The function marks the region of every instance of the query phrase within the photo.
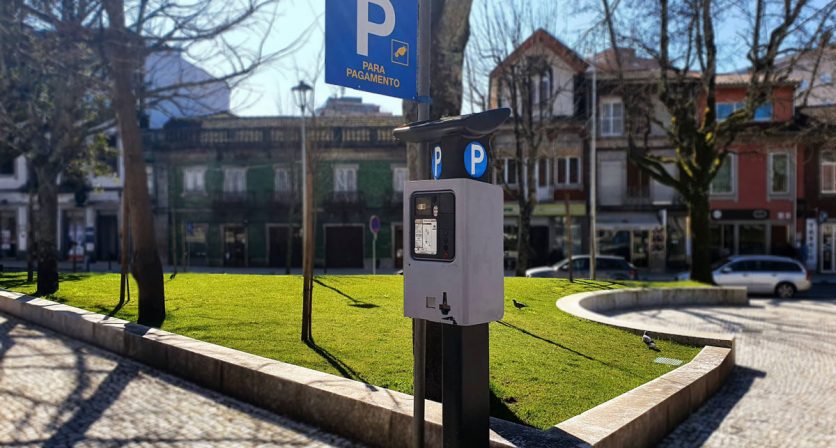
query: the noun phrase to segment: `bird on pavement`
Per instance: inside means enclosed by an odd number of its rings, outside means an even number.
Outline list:
[[[528,306],[529,305],[523,304],[525,303],[518,302],[514,299],[512,299],[513,304],[516,308],[521,310],[522,309]]]
[[[647,331],[645,331],[642,337],[643,342],[646,344],[649,349],[656,351],[660,351],[653,340],[647,333]]]
[[[169,277],[169,281],[170,280],[176,279],[175,278],[177,274],[177,272],[172,273]]]

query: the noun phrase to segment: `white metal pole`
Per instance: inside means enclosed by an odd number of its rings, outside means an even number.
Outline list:
[[[590,164],[590,249],[590,278],[594,280],[596,276],[597,234],[597,132],[597,69],[595,63],[594,54],[591,62],[592,68],[592,109],[591,113],[592,119],[591,127]]]

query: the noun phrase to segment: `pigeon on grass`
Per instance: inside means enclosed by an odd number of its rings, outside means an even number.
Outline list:
[[[517,309],[521,310],[526,307],[529,306],[523,303],[519,302],[518,302],[514,299],[512,299],[513,304]]]
[[[647,331],[645,331],[642,337],[642,341],[646,344],[649,349],[656,351],[660,351],[662,350],[658,349],[654,341],[647,333]]]

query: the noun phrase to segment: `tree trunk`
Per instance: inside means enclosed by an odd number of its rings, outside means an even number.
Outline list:
[[[709,199],[706,194],[698,194],[689,198],[692,244],[691,279],[697,281],[705,283],[712,284],[713,280],[711,269],[710,248],[710,208]]]
[[[26,249],[27,253],[27,283],[30,284],[34,282],[34,259],[36,248],[37,247],[33,222],[35,196],[30,185],[27,208],[28,208],[27,231],[27,245]]]
[[[113,101],[124,152],[125,178],[125,193],[123,197],[128,203],[133,250],[132,273],[139,288],[138,323],[155,327],[160,326],[165,318],[165,302],[162,264],[157,250],[153,220],[147,183],[146,167],[143,158],[141,138],[137,117],[137,101],[133,90],[132,79],[140,60],[142,42],[125,31],[124,6],[122,0],[106,0],[104,4],[108,14],[109,22],[107,45],[110,74],[113,81]]]
[[[314,170],[312,164],[311,149],[309,145],[306,152],[307,156],[305,183],[304,187],[306,192],[305,199],[305,203],[303,207],[303,223],[305,239],[303,249],[304,253],[303,260],[303,292],[302,341],[309,343],[313,341],[312,334],[312,295],[313,283],[315,246],[314,221],[314,199],[313,182]]]
[[[57,183],[57,174],[50,167],[36,166],[35,170],[38,181],[38,192],[37,197],[38,207],[35,213],[35,226],[37,238],[36,248],[37,252],[37,290],[36,294],[41,296],[52,294],[58,291],[59,285],[56,234],[57,230],[58,198]]]
[[[525,277],[525,271],[529,268],[531,247],[530,249],[530,238],[531,216],[533,208],[529,200],[520,200],[520,213],[517,237],[517,255],[516,276]]]
[[[432,30],[431,81],[430,92],[432,99],[430,110],[430,119],[460,114],[463,91],[462,87],[464,51],[470,36],[469,21],[472,0],[432,0]],[[442,384],[442,351],[433,349],[426,352],[426,390],[425,398],[441,402]],[[428,152],[422,150],[422,145],[407,144],[407,164],[411,181],[430,178],[430,157]],[[442,343],[441,324],[426,322],[426,347],[440,347]],[[417,104],[409,101],[404,101],[403,110],[406,121],[410,122],[418,120],[418,111]]]

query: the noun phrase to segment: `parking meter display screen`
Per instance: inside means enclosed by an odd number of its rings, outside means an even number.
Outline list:
[[[455,195],[451,192],[427,192],[425,193],[415,193],[411,199],[411,205],[412,255],[414,259],[427,260],[452,261],[455,256]]]

